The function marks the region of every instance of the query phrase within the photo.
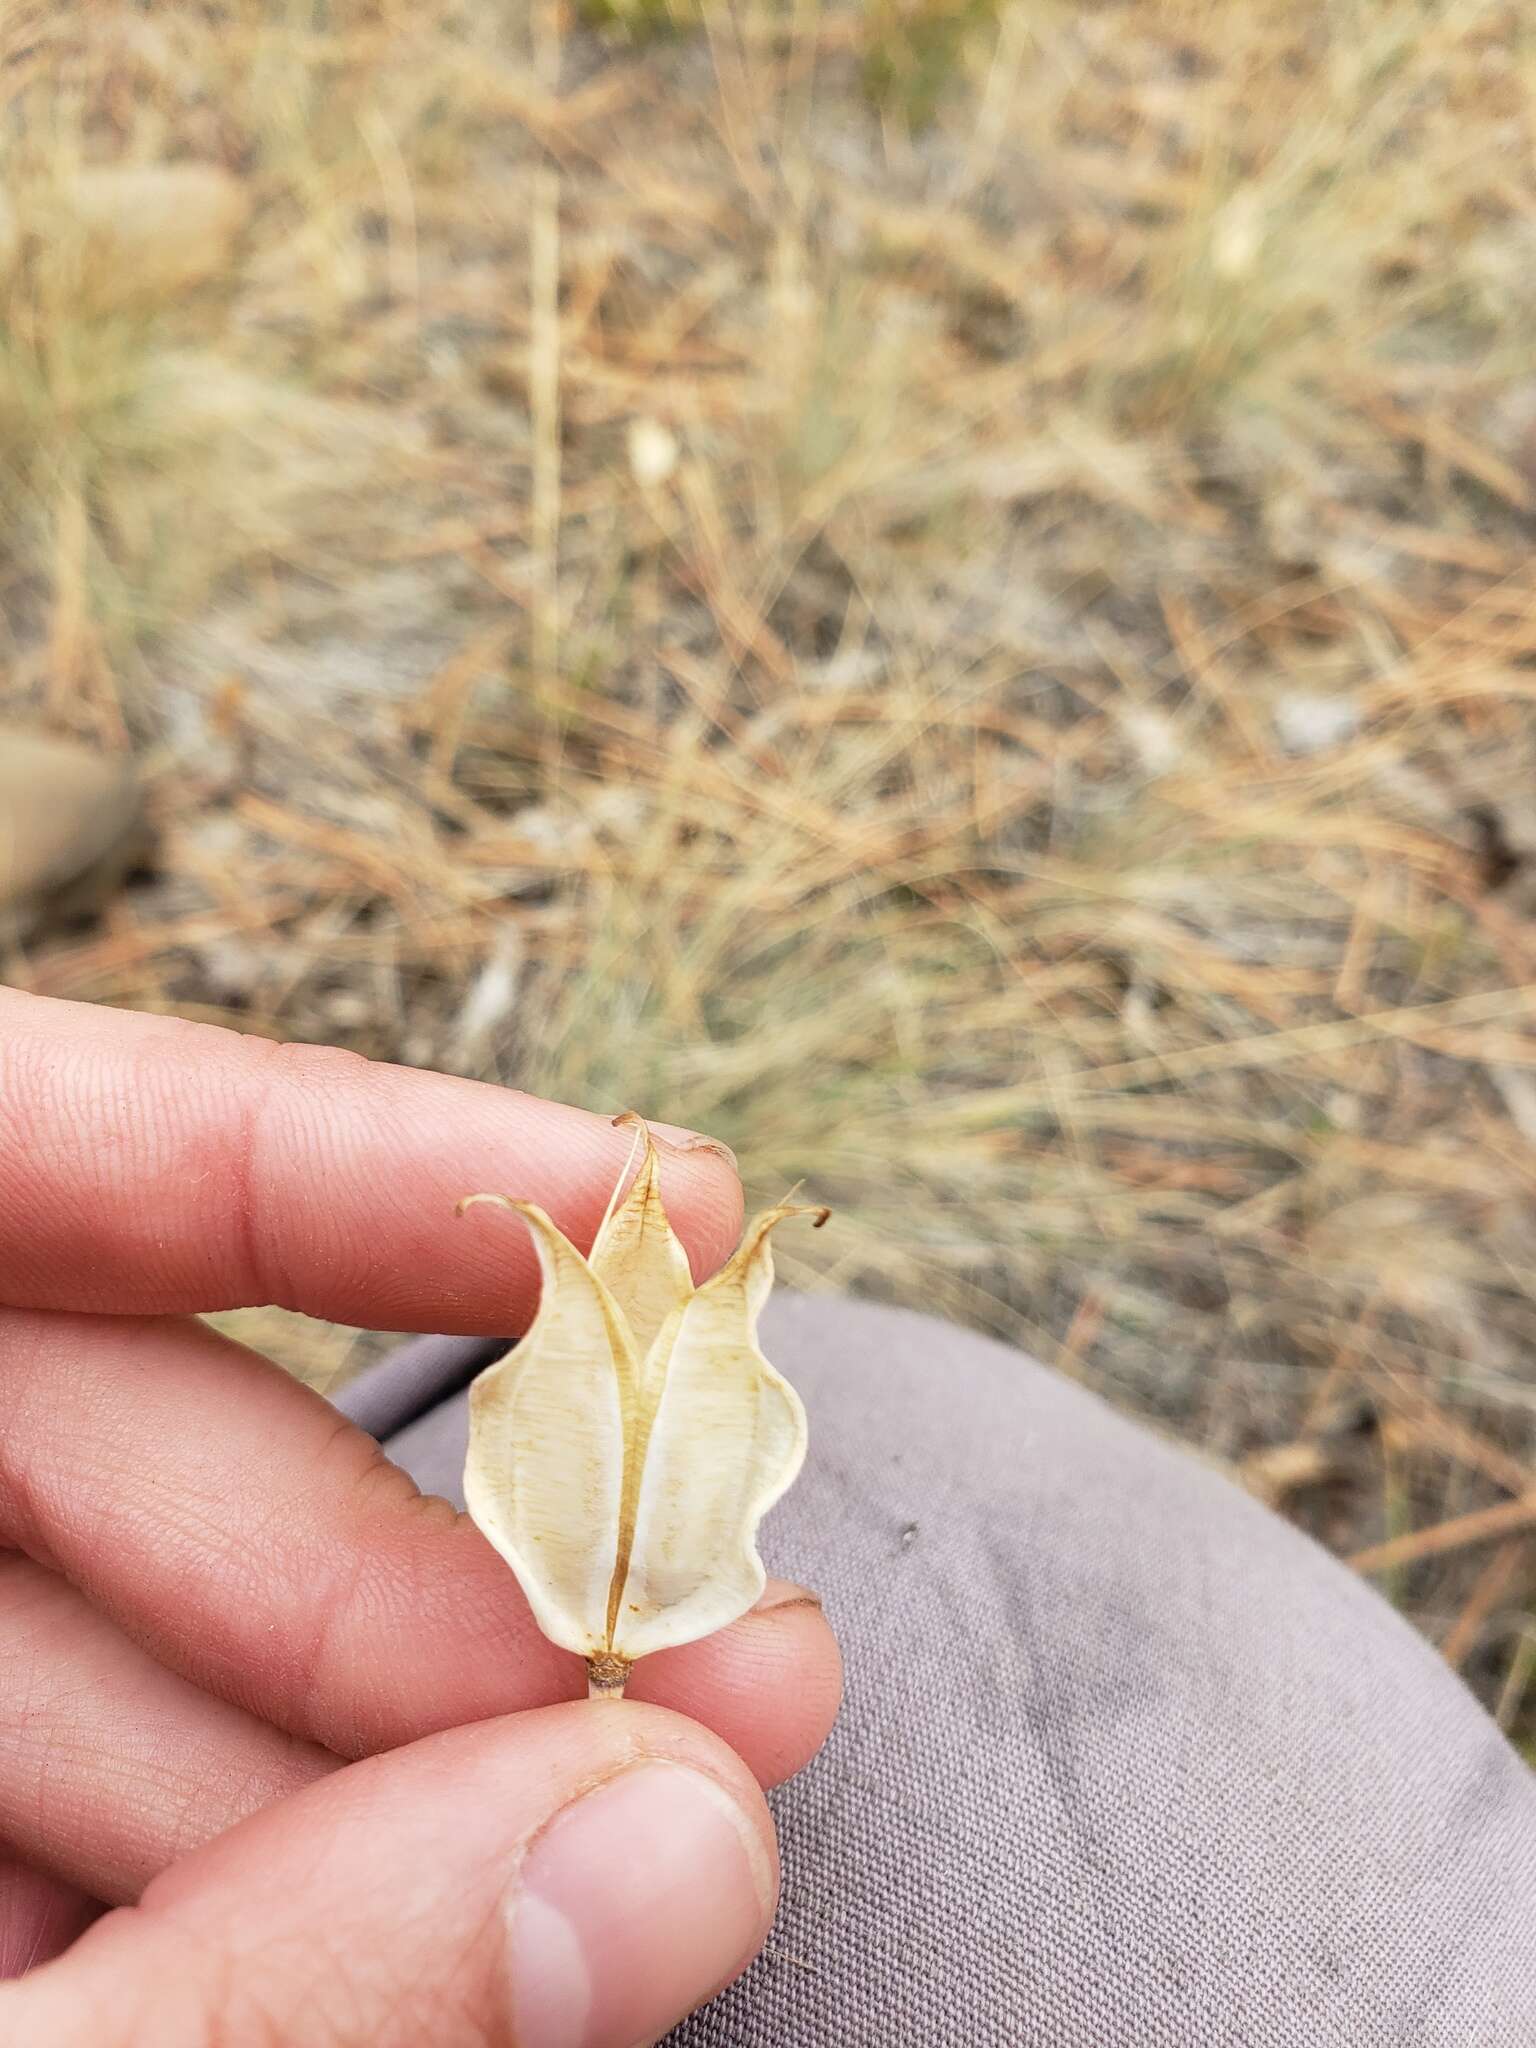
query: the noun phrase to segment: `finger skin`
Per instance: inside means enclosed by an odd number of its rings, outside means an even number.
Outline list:
[[[7,1394],[0,1426],[0,1537],[64,1578],[171,1672],[291,1735],[347,1757],[388,1749],[446,1727],[577,1696],[585,1690],[580,1662],[541,1636],[512,1574],[465,1516],[421,1494],[368,1437],[273,1365],[197,1323],[0,1311],[0,1376]],[[731,1629],[641,1665],[643,1691],[705,1722],[770,1783],[799,1768],[826,1738],[840,1698],[840,1662],[830,1630],[814,1605],[749,1615]]]
[[[484,1208],[456,1218],[458,1199],[476,1191],[510,1192],[546,1208],[578,1245],[588,1245],[630,1152],[632,1134],[602,1117],[488,1085],[376,1063],[332,1048],[285,1045],[172,1018],[145,1016],[0,991],[0,1302],[112,1313],[187,1313],[267,1303],[370,1328],[497,1334],[524,1329],[537,1295],[537,1264],[526,1232]],[[664,1197],[699,1278],[719,1267],[739,1238],[742,1197],[729,1157],[714,1149],[665,1150]]]
[[[110,1914],[59,1960],[0,1992],[0,2040],[48,2042],[50,2048],[207,2048],[208,2042],[292,2042],[315,2048],[471,2048],[555,2038],[529,2021],[528,1949],[520,1942],[518,1915],[535,1888],[540,1847],[589,1798],[660,1764],[701,1776],[724,1807],[753,1903],[745,1915],[737,1898],[711,1961],[708,1899],[689,1898],[687,1880],[646,1899],[648,1861],[664,1848],[664,1835],[607,1843],[589,1865],[594,1891],[629,1885],[641,1923],[622,1930],[635,1954],[654,1952],[658,1967],[627,2008],[608,1997],[562,2031],[572,2048],[626,2048],[658,2034],[742,1968],[767,1929],[778,1879],[771,1825],[756,1787],[728,1750],[681,1718],[636,1705],[585,1702],[447,1733],[351,1768],[256,1816],[166,1872],[136,1908]],[[689,1986],[685,2004],[658,2011],[655,1993],[669,1979]]]
[[[157,1663],[56,1575],[13,1553],[0,1559],[0,1837],[25,1863],[0,1857],[0,1976],[15,1974],[61,1949],[99,1908],[89,1902],[130,1903],[170,1864],[258,1810],[343,1767],[341,1759],[210,1696]],[[636,1697],[658,1694],[680,1708],[709,1709],[708,1692],[640,1666],[631,1689]],[[752,1730],[760,1773],[771,1752],[772,1731],[760,1721]],[[800,1588],[771,1588],[781,1608],[807,1604]],[[768,1635],[779,1622],[765,1613],[742,1626]]]
[[[247,1815],[341,1767],[339,1759],[201,1691],[156,1662],[61,1578],[13,1552],[0,1557],[0,1838],[32,1867],[110,1903],[130,1902],[170,1863]],[[24,1944],[24,1936],[6,1934],[5,1911],[18,1903],[0,1888],[0,1943]]]

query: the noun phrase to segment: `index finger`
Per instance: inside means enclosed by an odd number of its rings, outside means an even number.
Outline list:
[[[588,1244],[631,1149],[631,1135],[604,1117],[493,1086],[378,1063],[332,1048],[279,1044],[200,1024],[0,991],[0,1301],[11,1306],[119,1313],[182,1313],[274,1303],[325,1319],[393,1330],[511,1333],[525,1326],[538,1292],[537,1266],[526,1232],[495,1228],[484,1214],[455,1219],[456,1200],[479,1190],[512,1192],[547,1209],[578,1244]],[[719,1266],[740,1235],[741,1193],[729,1155],[710,1141],[663,1126],[665,1200],[699,1278]]]

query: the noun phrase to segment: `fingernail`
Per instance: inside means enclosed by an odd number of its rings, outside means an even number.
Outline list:
[[[676,1153],[706,1152],[722,1158],[735,1169],[738,1165],[737,1155],[722,1141],[701,1133],[663,1123],[652,1123],[649,1128],[660,1149]]]
[[[824,1607],[818,1594],[795,1582],[781,1579],[769,1579],[761,1595],[750,1612],[758,1614],[768,1613],[782,1608],[809,1607],[819,1611]]]
[[[719,1783],[684,1765],[648,1760],[599,1785],[563,1810],[535,1840],[523,1864],[513,1902],[509,1946],[515,2038],[521,2048],[624,2048],[660,2036],[736,1976],[759,1947],[773,1914],[777,1876],[746,1813]]]

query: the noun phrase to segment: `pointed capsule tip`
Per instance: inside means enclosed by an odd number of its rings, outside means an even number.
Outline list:
[[[512,1210],[515,1206],[511,1198],[499,1193],[481,1192],[461,1197],[455,1204],[455,1217],[462,1217],[468,1209],[478,1204],[493,1205]]]
[[[833,1212],[829,1206],[822,1206],[814,1214],[812,1225],[813,1229],[820,1229],[828,1222]]]

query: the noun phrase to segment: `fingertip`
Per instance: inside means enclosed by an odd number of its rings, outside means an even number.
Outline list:
[[[652,1126],[652,1135],[658,1137],[663,1160],[661,1174],[662,1198],[674,1230],[688,1252],[695,1282],[703,1282],[727,1262],[741,1238],[744,1216],[744,1198],[734,1153],[718,1141],[669,1126]]]
[[[646,1760],[631,1765],[570,1803],[535,1840],[520,1867],[508,1928],[509,1993],[514,2037],[523,2048],[631,2048],[636,2038],[651,2042],[737,1976],[760,1947],[771,1923],[778,1892],[778,1857],[759,1800],[747,1803],[712,1772],[679,1762]]]
[[[777,1582],[769,1588],[782,1596],[758,1606],[727,1629],[703,1641],[645,1658],[636,1668],[628,1691],[635,1702],[661,1704],[704,1724],[742,1758],[761,1786],[770,1787],[787,1780],[811,1761],[831,1733],[842,1699],[843,1669],[840,1648],[819,1602],[803,1589]]]

